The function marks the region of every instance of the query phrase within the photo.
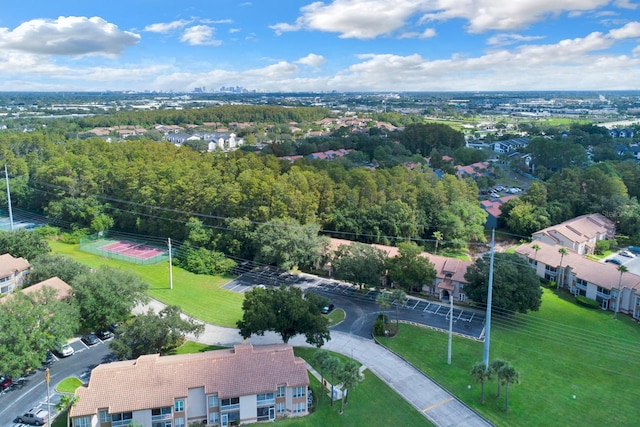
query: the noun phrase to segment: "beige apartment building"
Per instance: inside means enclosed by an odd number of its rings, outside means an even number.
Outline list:
[[[225,427],[264,421],[273,421],[279,418],[308,415],[307,396],[309,381],[305,360],[293,355],[293,347],[284,344],[260,346],[242,344],[230,349],[218,350],[194,354],[165,356],[156,354],[142,356],[135,360],[123,361],[100,365],[93,370],[88,385],[77,389],[78,402],[71,409],[70,415],[74,427],[115,427],[133,424],[149,427],[180,427],[202,425]]]

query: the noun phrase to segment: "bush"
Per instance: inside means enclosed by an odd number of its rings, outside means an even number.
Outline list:
[[[585,297],[580,295],[576,295],[576,302],[581,305],[590,308],[600,308],[600,304],[596,301]]]
[[[385,330],[387,330],[387,324],[389,320],[388,316],[386,314],[380,313],[377,317],[374,323],[373,328],[374,332],[373,330],[375,336],[385,336]]]

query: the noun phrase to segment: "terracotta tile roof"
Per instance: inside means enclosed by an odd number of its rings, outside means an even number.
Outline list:
[[[31,267],[28,261],[21,257],[15,258],[9,254],[0,255],[0,278],[3,278],[11,276],[17,272],[24,271],[28,270]]]
[[[227,398],[276,391],[279,384],[285,384],[289,387],[308,386],[309,382],[306,364],[303,359],[294,356],[292,347],[284,344],[263,346],[254,346],[245,343],[230,349],[183,355],[163,356],[156,354],[142,356],[135,360],[116,362],[100,365],[92,371],[88,386],[77,389],[76,393],[79,397],[78,403],[71,409],[71,417],[85,416],[97,413],[98,408],[107,408],[110,414],[153,408],[172,406],[175,398],[186,397],[189,389],[203,387],[205,394],[218,393],[219,398]]]
[[[467,283],[464,277],[468,267],[473,262],[445,257],[428,253],[429,252],[423,252],[419,255],[426,258],[433,264],[436,271],[436,277],[440,279],[445,279],[449,273],[451,276],[451,280],[463,283]],[[374,244],[370,245],[377,248],[385,252],[388,257],[396,257],[399,253],[399,249],[396,247]],[[330,246],[331,250],[336,250],[341,245],[347,245],[355,243],[351,241],[342,239],[330,238]]]
[[[559,224],[543,229],[532,234],[533,237],[544,234],[557,241],[559,240],[553,236],[557,233],[572,242],[581,243],[594,238],[599,234],[608,233],[612,238],[615,231],[615,225],[611,220],[598,213],[577,217]]]
[[[66,300],[71,296],[72,292],[72,287],[65,282],[61,279],[57,277],[54,277],[38,283],[25,288],[20,291],[26,294],[41,291],[45,287],[49,287],[55,290],[59,300]]]
[[[617,288],[620,278],[620,273],[615,265],[611,263],[602,263],[581,255],[569,248],[565,248],[568,252],[562,259],[562,266],[570,268],[574,275],[579,278],[606,289],[610,289]],[[516,248],[515,252],[520,255],[533,259],[548,266],[556,267],[560,267],[561,254],[557,251],[563,246],[557,245],[553,245],[540,241],[534,241],[536,242],[524,244]],[[627,272],[622,275],[622,282],[621,287],[640,290],[640,276],[634,274],[630,272]],[[532,247],[536,243],[540,248],[537,253]]]

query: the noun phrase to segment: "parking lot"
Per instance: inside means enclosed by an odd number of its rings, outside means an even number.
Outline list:
[[[380,290],[360,290],[357,286],[304,274],[297,275],[282,271],[272,267],[261,267],[250,270],[223,286],[223,288],[236,292],[244,293],[260,285],[267,286],[294,285],[315,292],[332,299],[338,296],[346,298],[359,303],[373,312],[379,311],[376,301]],[[456,307],[451,310],[449,304],[410,296],[401,301],[393,300],[390,307],[398,310],[398,314],[402,320],[418,323],[437,329],[449,331],[449,317],[453,316],[453,329],[455,333],[474,339],[482,339],[484,332],[484,313],[474,310]]]

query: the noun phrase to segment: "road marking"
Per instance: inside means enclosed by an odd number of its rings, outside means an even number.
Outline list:
[[[435,408],[454,400],[454,397],[450,397],[449,399],[444,400],[429,407],[421,411],[424,413],[425,413]]]

